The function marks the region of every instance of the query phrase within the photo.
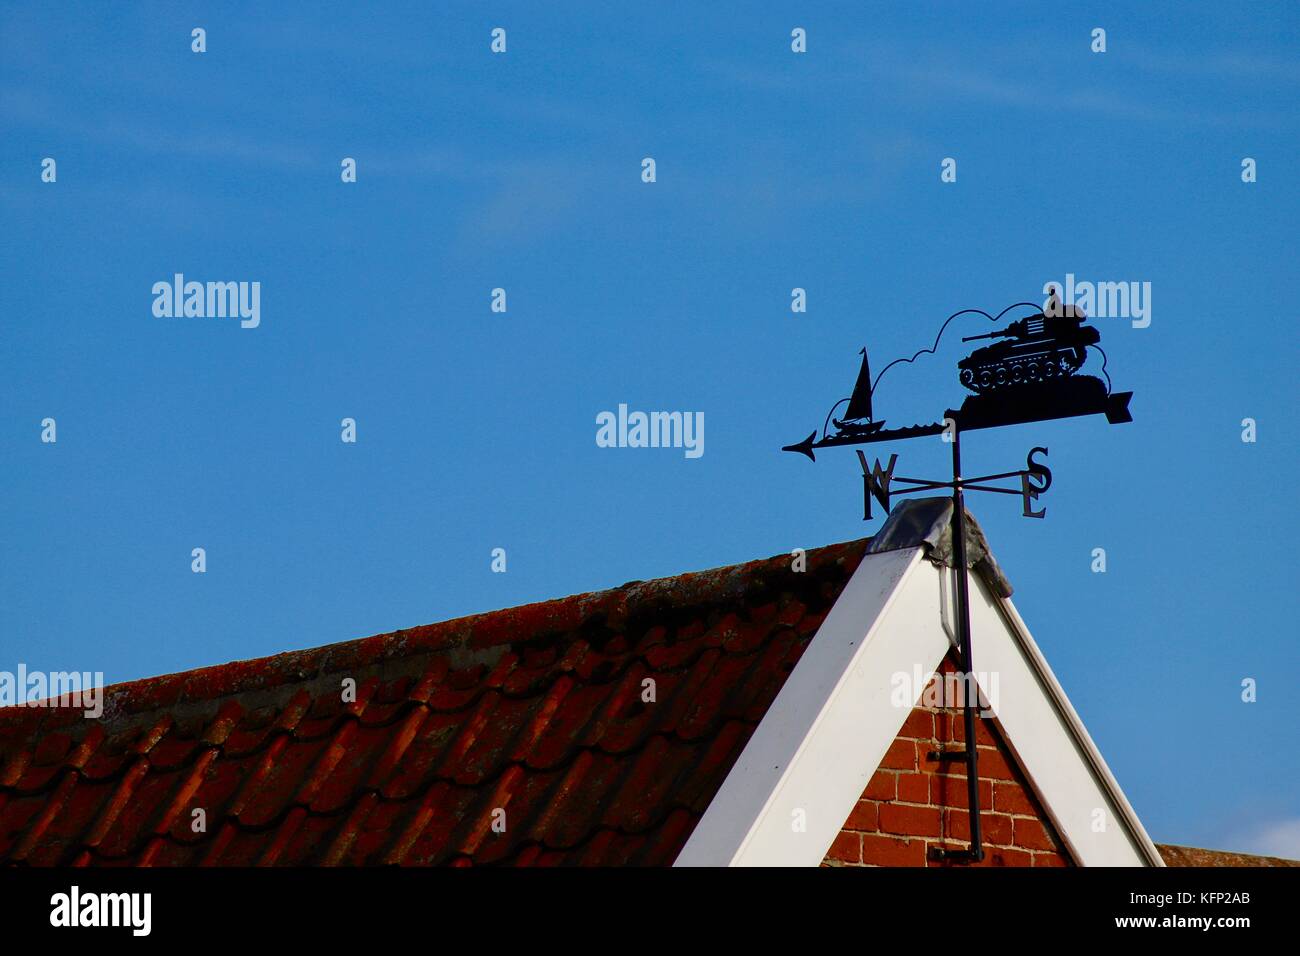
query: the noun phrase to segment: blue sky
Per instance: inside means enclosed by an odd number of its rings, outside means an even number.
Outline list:
[[[1289,696],[1296,685],[1296,436],[1297,7],[1200,4],[996,5],[965,14],[952,5],[532,5],[315,5],[310,16],[262,4],[0,7],[0,456],[0,668],[103,670],[110,682],[333,642],[471,613],[863,536],[857,459],[828,451],[815,465],[777,449],[804,436],[851,385],[863,344],[876,365],[930,344],[941,319],[961,307],[999,310],[1065,278],[1152,283],[1151,326],[1097,318],[1116,388],[1134,390],[1132,425],[1080,419],[972,434],[963,445],[969,470],[1013,470],[1033,445],[1047,445],[1054,478],[1044,522],[1021,519],[1017,500],[987,497],[972,504],[1016,590],[1016,603],[1150,833],[1161,841],[1300,855],[1300,753]],[[954,373],[962,336],[988,330],[977,317],[951,329],[936,357],[892,370],[875,396],[891,425],[930,420],[963,397]],[[261,281],[261,323],[153,317],[151,286],[180,272],[192,279]],[[595,415],[618,407],[705,412],[705,453],[595,447]],[[944,475],[948,449],[934,438],[898,446],[900,475]],[[489,53],[494,26],[507,28],[508,53]],[[358,160],[358,183],[340,182],[342,157]],[[808,312],[790,312],[791,288],[807,289]],[[340,442],[341,418],[357,420],[357,444]],[[57,419],[57,445],[39,441],[44,417]],[[808,53],[790,52],[793,27],[807,29]],[[507,289],[508,312],[489,311],[492,288]],[[57,159],[57,183],[40,182],[42,158]],[[1257,159],[1258,183],[1241,182],[1242,158]],[[208,572],[190,572],[192,548],[206,548]],[[190,52],[193,27],[207,29],[207,53]],[[494,547],[507,549],[508,573],[490,572]],[[944,157],[958,160],[956,183],[939,182]],[[1092,28],[1107,30],[1107,53],[1090,52]],[[1258,702],[1240,701],[1245,677],[1258,680]],[[1240,440],[1244,417],[1257,419],[1258,442]],[[1089,570],[1096,547],[1107,550],[1107,573]],[[656,159],[657,182],[640,181],[645,156]]]

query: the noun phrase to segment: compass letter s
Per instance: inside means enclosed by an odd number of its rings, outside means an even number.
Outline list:
[[[1051,470],[1043,463],[1033,460],[1036,453],[1048,454],[1048,449],[1040,447],[1034,447],[1027,457],[1027,469],[1021,473],[1021,478],[1023,505],[1023,516],[1028,517],[1041,518],[1045,517],[1045,507],[1036,512],[1031,509],[1031,502],[1048,489],[1052,482]]]

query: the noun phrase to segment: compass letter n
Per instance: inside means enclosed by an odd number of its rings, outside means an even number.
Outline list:
[[[873,495],[888,515],[890,508],[890,486],[897,457],[897,454],[892,454],[886,467],[882,468],[878,458],[870,469],[862,450],[856,450],[863,471],[864,487],[864,520],[872,520],[871,499]]]

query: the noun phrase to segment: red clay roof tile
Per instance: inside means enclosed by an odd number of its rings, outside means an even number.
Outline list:
[[[30,865],[450,865],[665,864],[674,859],[865,549],[860,541],[810,551],[807,573],[792,572],[787,556],[510,609],[330,646],[145,680],[106,689],[104,717],[91,721],[70,709],[0,709],[0,861]],[[355,700],[342,698],[348,678],[355,682]],[[195,809],[205,813],[207,826],[195,829]]]
[[[1205,849],[1173,845],[1155,844],[1167,867],[1300,867],[1300,861],[1275,857]]]

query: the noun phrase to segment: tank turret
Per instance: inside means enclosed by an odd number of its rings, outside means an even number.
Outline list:
[[[978,349],[958,363],[959,379],[963,385],[978,394],[1071,376],[1085,363],[1087,346],[1099,341],[1100,335],[1094,327],[1081,325],[1086,317],[1080,313],[1070,315],[1034,315],[1011,323],[1006,329],[963,338],[967,341],[995,338],[1011,339]]]

